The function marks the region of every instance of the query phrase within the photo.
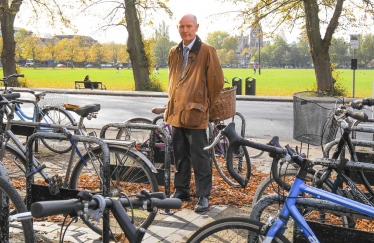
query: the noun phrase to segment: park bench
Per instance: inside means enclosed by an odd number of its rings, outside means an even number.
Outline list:
[[[97,89],[106,90],[105,84],[104,86],[102,83],[102,82],[91,81],[89,82],[79,81],[75,81],[75,89],[85,88],[86,89],[92,89],[90,90]]]

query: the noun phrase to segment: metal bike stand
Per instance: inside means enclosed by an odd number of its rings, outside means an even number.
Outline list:
[[[128,122],[124,123],[110,123],[103,126],[100,132],[100,138],[105,139],[105,134],[108,128],[113,128],[136,129],[140,129],[149,130],[154,132],[156,131],[160,133],[163,138],[165,142],[165,153],[164,172],[162,179],[162,175],[158,175],[155,173],[156,178],[159,185],[164,184],[165,188],[165,194],[168,198],[170,195],[170,175],[171,157],[170,148],[171,144],[171,140],[169,136],[167,131],[159,125],[147,124],[135,123]],[[154,143],[153,136],[151,136],[151,143]],[[146,157],[142,159],[147,159]],[[154,161],[150,161],[150,163],[152,162]]]
[[[33,202],[33,198],[37,196],[45,197],[45,200],[59,200],[63,199],[76,198],[79,191],[65,188],[59,188],[59,192],[55,195],[50,195],[47,187],[42,185],[34,185],[34,177],[33,175],[26,178],[26,205],[29,211]],[[103,163],[102,168],[100,171],[103,182],[103,197],[109,196],[110,190],[110,174],[109,167],[110,169],[109,150],[107,144],[103,140],[99,138],[79,135],[72,135],[71,138],[74,142],[81,142],[94,143],[100,146],[102,151],[102,159]],[[69,140],[66,135],[55,133],[48,133],[38,132],[30,136],[27,142],[26,147],[26,174],[33,172],[33,152],[32,147],[35,140],[43,138],[50,139]],[[103,242],[109,242],[110,237],[109,218],[109,211],[105,210],[103,214]],[[44,193],[47,191],[49,193]],[[42,194],[44,195],[37,195]]]

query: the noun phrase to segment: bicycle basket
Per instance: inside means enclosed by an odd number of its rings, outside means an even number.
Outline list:
[[[294,121],[293,138],[298,141],[317,146],[325,144],[335,139],[338,127],[337,125],[333,123],[334,107],[334,103],[328,102],[330,99],[322,93],[310,91],[297,92],[293,95]]]
[[[211,110],[209,116],[209,121],[211,122],[215,122],[224,120],[235,116],[236,110],[236,86],[232,86],[234,87],[225,88],[222,90],[215,104]]]
[[[59,106],[63,106],[64,103],[68,103],[68,99],[67,94],[63,93],[53,93],[47,92],[45,97],[41,99],[39,103],[42,108],[46,107]]]

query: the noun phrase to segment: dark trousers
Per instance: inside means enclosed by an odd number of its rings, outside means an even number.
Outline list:
[[[202,129],[196,130],[183,128],[173,127],[172,134],[172,141],[174,153],[175,163],[177,171],[175,175],[174,183],[175,189],[190,194],[191,165],[193,166],[195,178],[196,192],[198,197],[202,196],[209,197],[212,185],[212,179],[211,166],[209,152],[202,149],[208,145],[206,129]]]

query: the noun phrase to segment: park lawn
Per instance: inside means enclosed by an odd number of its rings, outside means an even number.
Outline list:
[[[88,74],[92,81],[101,81],[106,86],[107,90],[135,90],[132,69],[120,69],[119,74],[115,68],[101,69],[91,69],[77,68],[73,69],[67,68],[42,68],[38,69],[28,68],[21,68],[21,72],[26,75],[27,83],[30,88],[48,88],[75,89],[74,81],[82,80]],[[223,68],[224,75],[230,83],[224,86],[231,86],[233,77],[242,78],[242,94],[245,94],[245,80],[249,77],[256,79],[256,95],[261,96],[290,96],[294,93],[312,88],[315,83],[314,69],[261,69],[261,75],[258,74],[259,69],[255,75],[252,69],[240,68]],[[355,71],[355,97],[373,97],[373,87],[374,69],[364,69]],[[353,71],[349,69],[338,69],[341,79],[341,83],[348,91],[347,98],[352,96]],[[167,91],[168,75],[168,70],[164,68],[160,68],[158,74],[152,74],[162,83],[164,91]]]

